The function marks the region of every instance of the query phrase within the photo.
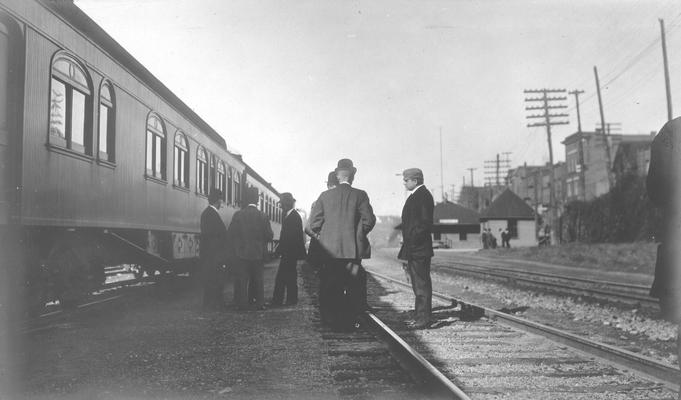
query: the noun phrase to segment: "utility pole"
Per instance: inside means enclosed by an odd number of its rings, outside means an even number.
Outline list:
[[[596,65],[594,67],[594,71],[596,83],[597,92],[599,104],[599,108],[601,123],[602,131],[605,142],[607,164],[606,168],[606,172],[608,179],[609,186],[608,191],[613,188],[613,180],[611,171],[612,167],[612,162],[611,157],[609,136],[609,132],[606,133],[606,126],[603,109],[602,99],[601,94],[598,74]]]
[[[557,118],[568,118],[568,113],[557,113],[552,114],[550,110],[559,109],[564,109],[568,106],[560,103],[556,105],[556,102],[563,102],[567,100],[565,89],[538,89],[533,90],[524,90],[524,94],[538,94],[542,96],[538,97],[526,98],[525,101],[531,103],[538,102],[542,105],[525,107],[527,111],[540,111],[540,113],[526,116],[529,119],[539,119],[543,122],[529,123],[526,127],[534,127],[545,126],[547,131],[547,139],[549,150],[550,174],[550,196],[549,205],[551,212],[551,230],[552,242],[556,244],[557,232],[557,212],[555,198],[555,176],[551,135],[551,126],[558,125],[567,125],[569,122],[565,120],[554,120]],[[548,96],[555,95],[552,97]]]
[[[486,169],[485,174],[489,176],[485,176],[486,182],[489,186],[501,186],[501,176],[507,174],[510,167],[510,159],[506,158],[507,159],[501,159],[498,153],[495,160],[488,160],[484,161]],[[509,151],[502,154],[511,154]]]
[[[673,120],[672,105],[671,92],[668,65],[665,34],[664,21],[663,19],[659,19],[661,31],[661,40],[663,55],[663,60],[665,77],[665,81],[667,102],[667,106],[668,120]]]
[[[474,184],[474,177],[473,172],[478,169],[476,168],[468,168],[466,169],[470,171],[471,181],[471,185],[473,188]]]
[[[443,128],[439,127],[440,147],[440,160],[441,184],[442,198],[442,202],[446,201],[445,189],[444,185],[443,170],[442,141],[442,129]]]
[[[575,97],[577,115],[578,123],[578,132],[580,133],[582,132],[581,123],[580,109],[579,96],[581,94],[585,91],[576,89],[567,93],[574,95]]]

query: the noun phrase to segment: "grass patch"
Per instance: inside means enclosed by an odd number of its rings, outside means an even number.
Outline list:
[[[572,243],[547,247],[537,247],[485,250],[481,250],[482,254],[489,256],[509,258],[543,262],[560,265],[608,271],[641,273],[648,274],[654,274],[657,244],[648,242],[635,242],[614,244],[610,243],[592,244]]]

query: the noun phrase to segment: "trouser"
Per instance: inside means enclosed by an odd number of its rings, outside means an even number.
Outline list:
[[[255,299],[255,307],[260,309],[264,304],[264,262],[261,260],[251,260],[239,259],[235,262],[234,269],[234,302],[238,308],[244,309],[248,307],[250,298]]]
[[[367,295],[366,282],[366,273],[358,260],[336,259],[325,260],[320,275],[319,304],[322,322],[338,328],[345,328],[352,327],[356,319],[367,307],[366,299]],[[356,272],[353,276],[351,267],[354,263],[356,267]]]
[[[224,306],[223,289],[223,282],[220,265],[210,264],[207,263],[202,266],[203,300],[203,307],[209,309],[217,309]]]
[[[286,304],[293,304],[297,303],[298,299],[297,274],[297,259],[294,257],[282,256],[275,279],[275,284],[272,303],[278,304],[282,304],[284,300],[284,295],[286,291]]]
[[[431,257],[424,257],[408,260],[407,268],[411,281],[413,291],[415,295],[415,320],[417,324],[427,324],[430,320],[432,304],[432,285],[430,275],[430,269]]]

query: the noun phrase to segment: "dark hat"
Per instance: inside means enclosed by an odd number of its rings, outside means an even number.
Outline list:
[[[336,171],[332,171],[328,174],[327,181],[328,182],[326,182],[328,186],[337,186],[339,183],[336,173]]]
[[[209,194],[208,198],[209,204],[213,204],[223,197],[223,194],[221,190],[216,188],[212,188]]]
[[[258,204],[259,200],[259,192],[257,188],[255,187],[247,187],[245,190],[244,196],[244,200],[245,204]]]
[[[284,202],[286,201],[291,202],[295,202],[295,199],[292,195],[292,194],[288,192],[285,192],[280,194],[280,201]]]
[[[405,169],[403,172],[403,177],[406,179],[419,179],[423,180],[423,175],[422,171],[418,168],[408,168],[410,169]]]
[[[353,164],[352,160],[348,159],[342,159],[338,161],[337,167],[334,172],[338,172],[338,171],[343,170],[350,171],[352,174],[356,173],[356,169],[353,165]]]

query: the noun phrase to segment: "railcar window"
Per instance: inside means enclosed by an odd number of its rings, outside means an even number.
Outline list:
[[[49,111],[50,118],[49,125],[49,143],[55,145],[90,155],[92,154],[92,139],[88,121],[89,117],[92,113],[90,81],[85,71],[76,61],[65,55],[58,55],[53,61],[51,73],[51,85]]]
[[[232,204],[233,200],[233,171],[231,167],[228,168],[227,181],[227,197],[226,201],[228,204]]]
[[[222,194],[222,198],[224,202],[226,198],[225,191],[225,180],[226,182],[225,175],[226,177],[225,170],[225,166],[223,162],[219,161],[218,163],[216,180],[216,184],[217,188],[221,190]]]
[[[99,158],[106,161],[115,162],[115,110],[113,92],[111,84],[105,81],[102,85],[100,91],[99,118]]]
[[[207,154],[204,148],[199,146],[197,150],[197,193],[204,195],[208,194],[209,175],[208,174],[208,159]]]
[[[174,145],[174,184],[179,187],[188,188],[189,186],[189,148],[187,140],[185,136],[182,132],[177,132],[175,136]]]
[[[166,136],[164,124],[160,117],[152,113],[148,116],[146,132],[146,172],[148,176],[164,180],[166,179],[166,160],[165,151]]]
[[[240,174],[237,172],[235,172],[234,179],[234,204],[238,206],[241,204],[241,193],[240,178]]]

